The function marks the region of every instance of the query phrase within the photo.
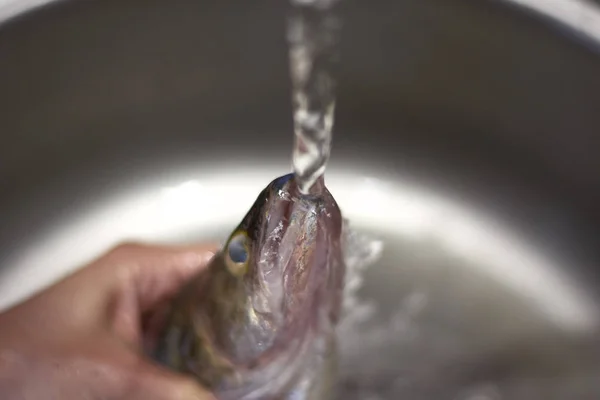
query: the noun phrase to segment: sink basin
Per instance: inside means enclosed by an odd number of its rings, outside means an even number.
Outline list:
[[[342,351],[338,399],[515,400],[600,398],[600,211],[600,27],[600,7],[593,2],[428,0],[372,1],[345,0],[339,97],[331,161],[325,181],[355,230],[382,243],[381,257],[358,274],[340,334]],[[20,1],[0,0],[0,221],[0,307],[7,308],[124,240],[169,243],[221,239],[237,224],[260,190],[275,176],[289,172],[292,141],[291,103],[284,29],[286,2],[268,0],[243,2],[163,0]]]

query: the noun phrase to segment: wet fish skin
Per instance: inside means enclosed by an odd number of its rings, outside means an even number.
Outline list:
[[[230,236],[222,250],[211,260],[207,269],[190,281],[173,302],[170,315],[154,356],[162,364],[180,372],[191,374],[223,400],[279,400],[318,400],[330,398],[336,371],[336,350],[335,329],[340,314],[345,268],[341,247],[342,219],[340,209],[320,178],[310,195],[301,195],[292,173],[274,180],[260,193],[253,206]]]

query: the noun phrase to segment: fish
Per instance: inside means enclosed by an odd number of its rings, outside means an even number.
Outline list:
[[[277,177],[263,189],[248,212],[204,270],[191,279],[174,299],[156,350],[155,360],[172,370],[195,377],[200,384],[209,389],[221,400],[319,400],[332,398],[338,369],[336,328],[340,319],[346,269],[343,255],[342,236],[343,221],[340,208],[320,177],[308,194],[301,193],[294,173]]]

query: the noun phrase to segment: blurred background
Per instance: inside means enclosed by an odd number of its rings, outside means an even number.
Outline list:
[[[355,274],[346,317],[340,330],[343,352],[339,399],[481,400],[600,399],[599,305],[600,274],[600,5],[595,1],[571,0],[342,0],[342,58],[332,156],[325,180],[353,227],[382,245],[378,259]],[[259,191],[275,176],[290,171],[292,121],[285,28],[286,0],[217,1],[149,0],[30,1],[0,0],[0,307],[5,308],[87,262],[120,241],[185,242],[223,238],[246,212]]]

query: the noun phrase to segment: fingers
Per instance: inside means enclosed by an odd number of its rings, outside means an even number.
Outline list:
[[[203,269],[214,255],[218,248],[216,244],[205,244],[186,246],[154,246],[139,244],[123,244],[109,252],[101,261],[107,269],[111,269],[115,277],[120,280],[119,284],[127,290],[136,294],[138,305],[142,313],[153,309],[174,295],[184,282]]]
[[[89,281],[109,278],[111,282],[108,289],[109,304],[107,312],[107,321],[111,330],[128,343],[138,346],[143,344],[143,338],[151,341],[145,345],[150,345],[162,321],[160,317],[150,320],[150,327],[146,326],[148,314],[152,315],[172,298],[186,281],[205,267],[216,250],[215,244],[206,244],[187,246],[162,246],[138,244],[122,244],[110,251],[91,266],[86,279],[82,273],[81,280]],[[145,336],[142,332],[151,327],[151,332]]]
[[[15,321],[11,325],[20,325],[47,326],[73,333],[98,329],[99,324],[104,325],[127,343],[137,346],[142,344],[142,317],[151,314],[172,298],[183,283],[204,268],[217,249],[217,245],[211,243],[187,246],[162,246],[138,244],[125,244],[118,246],[84,268],[62,280],[13,311]],[[161,322],[160,313],[151,322],[151,339]],[[27,311],[28,319],[21,318],[19,310]]]
[[[186,245],[170,245],[152,244],[137,242],[126,242],[118,245],[106,253],[103,257],[105,259],[117,258],[118,259],[137,258],[147,256],[152,256],[183,253],[189,252],[202,253],[213,251],[218,248],[218,244],[209,242],[207,243],[192,244]]]

